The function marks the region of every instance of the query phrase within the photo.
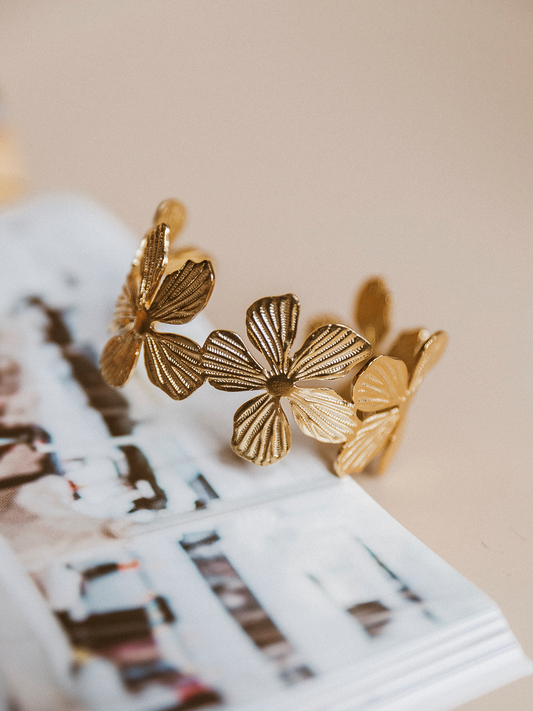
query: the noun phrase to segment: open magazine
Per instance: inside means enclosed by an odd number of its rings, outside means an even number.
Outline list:
[[[444,710],[530,672],[530,667],[496,605],[404,529],[351,480],[332,477],[309,441],[295,429],[291,455],[271,468],[259,468],[236,457],[229,446],[232,417],[243,396],[217,392],[206,384],[185,401],[176,403],[150,384],[141,366],[124,390],[114,390],[102,380],[97,364],[112,310],[135,244],[122,225],[90,203],[70,198],[43,199],[0,215],[0,248],[5,271],[0,299],[0,711],[183,711],[194,708],[268,711]],[[202,344],[211,326],[200,317],[182,331]]]

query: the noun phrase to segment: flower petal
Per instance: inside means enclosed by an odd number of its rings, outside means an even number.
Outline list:
[[[149,306],[161,279],[168,260],[168,238],[169,228],[164,224],[160,224],[147,235],[140,263],[139,306]]]
[[[448,343],[448,334],[444,331],[438,331],[431,336],[424,344],[420,351],[409,386],[412,393],[416,392],[420,384],[428,371],[434,367],[442,355]]]
[[[337,315],[332,313],[333,312],[327,313],[324,312],[315,316],[308,322],[307,327],[307,331],[308,335],[310,334],[319,328],[326,325],[340,323],[343,319]]]
[[[298,322],[300,303],[296,296],[292,294],[286,294],[281,296],[263,298],[253,303],[247,310],[246,319],[248,337],[255,347],[264,355],[275,374],[285,373],[289,363],[289,352],[295,338]]]
[[[158,333],[153,331],[145,335],[145,363],[148,375],[152,383],[163,390],[167,395],[176,400],[182,400],[190,395],[203,384],[205,377],[202,361],[201,347],[192,340],[178,334]]]
[[[353,431],[355,414],[353,406],[345,401],[340,395],[330,388],[302,388],[294,387],[287,397],[290,403],[293,415],[300,429],[307,435],[323,442],[332,442],[337,443],[344,442]]]
[[[296,353],[293,358],[288,377],[296,380],[313,379],[332,379],[339,378],[347,374],[354,365],[370,357],[372,348],[369,343],[350,328],[337,324],[328,324],[317,329],[310,334],[302,346]]]
[[[409,394],[408,387],[408,377],[406,365],[400,360],[386,356],[378,356],[370,361],[360,372],[356,377],[352,386],[352,398],[356,409],[365,412],[374,412],[396,406],[405,401]]]
[[[110,385],[114,387],[120,387],[124,386],[131,376],[134,369],[142,347],[142,337],[134,331],[131,330],[124,334],[115,336],[108,341],[102,353],[100,360],[100,366],[103,378]]]
[[[368,464],[386,445],[389,437],[399,421],[400,415],[399,407],[371,415],[364,420],[341,448],[334,465],[335,472],[340,476],[362,472]]]
[[[373,277],[366,281],[361,288],[357,296],[355,311],[355,320],[365,338],[376,348],[389,331],[390,327],[390,317],[392,298],[384,280],[378,277]]]
[[[430,333],[425,328],[418,328],[416,329],[405,330],[400,333],[388,352],[388,356],[400,359],[406,364],[409,376],[411,377],[417,361],[420,350]]]
[[[193,319],[206,305],[214,285],[214,273],[211,263],[207,260],[197,263],[188,260],[182,267],[165,277],[149,309],[149,316],[152,323],[158,321],[170,324],[184,324]]]
[[[165,276],[173,273],[184,266],[187,261],[191,261],[197,263],[204,261],[211,261],[209,254],[200,248],[187,246],[173,250],[171,245],[169,249],[169,257],[165,272]]]
[[[385,448],[379,462],[377,470],[379,474],[383,474],[390,464],[396,453],[403,438],[406,422],[406,413],[404,412],[399,423],[395,429],[393,429],[389,435]]]
[[[272,395],[265,393],[254,398],[246,403],[234,414],[234,431],[232,441],[232,448],[240,456],[258,465],[269,465],[285,457],[291,447],[291,432],[286,416],[279,403]]]
[[[141,239],[132,261],[132,265],[131,270],[140,274],[140,266],[143,254],[145,249],[147,237],[149,236],[150,232],[149,230]]]
[[[169,235],[170,247],[181,231],[186,220],[187,214],[185,206],[178,200],[171,198],[165,200],[159,204],[154,216],[153,221],[154,226],[164,223],[169,227]]]
[[[223,330],[216,330],[211,333],[204,344],[203,355],[205,372],[210,384],[220,390],[235,392],[262,389],[266,387],[266,377],[262,368],[250,354],[241,338],[234,332]]]
[[[116,303],[112,319],[109,328],[110,332],[114,332],[121,331],[135,321],[137,310],[138,288],[138,279],[132,269],[128,275]]]

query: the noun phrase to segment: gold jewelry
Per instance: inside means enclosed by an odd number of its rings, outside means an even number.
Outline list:
[[[381,355],[371,359],[355,377],[352,387],[353,417],[353,430],[341,448],[334,466],[335,472],[340,476],[363,471],[373,458],[381,454],[377,473],[383,473],[390,463],[399,445],[404,431],[406,414],[413,396],[428,371],[437,363],[446,347],[448,340],[447,332],[439,331],[432,335],[419,350],[417,357],[413,359],[413,367],[411,372],[404,361],[392,357]]]
[[[186,222],[187,214],[185,206],[179,201],[173,198],[164,200],[160,203],[154,215],[153,222],[154,227],[162,223],[166,224],[169,228],[169,258],[166,270],[167,273],[174,271],[184,265],[186,261],[190,260],[194,262],[199,262],[207,260],[213,263],[213,258],[200,248],[190,246],[176,247],[177,239],[181,233]]]
[[[365,339],[370,342],[374,350],[379,346],[381,342],[388,333],[390,328],[392,297],[382,277],[373,277],[364,282],[356,297],[353,316],[358,330]],[[323,324],[331,321],[335,322],[339,320],[338,316],[329,313],[315,316],[310,322],[308,330],[313,330]]]
[[[372,277],[364,282],[357,295],[354,309],[355,320],[364,336],[372,344],[373,348],[377,348],[390,330],[392,297],[383,278],[379,277]]]
[[[122,387],[132,374],[144,343],[146,368],[151,381],[174,399],[185,399],[207,379],[217,389],[229,392],[266,390],[240,407],[234,415],[232,447],[238,455],[258,465],[269,465],[285,457],[291,447],[291,431],[280,401],[286,396],[297,424],[305,434],[323,442],[342,444],[334,468],[338,476],[360,472],[380,454],[379,473],[385,470],[399,445],[409,404],[427,372],[438,362],[449,340],[444,330],[430,336],[424,328],[402,331],[387,354],[372,358],[356,376],[351,387],[351,403],[331,388],[300,387],[301,380],[338,379],[370,357],[373,345],[377,349],[390,330],[391,296],[383,279],[374,277],[365,282],[356,299],[355,317],[363,336],[344,325],[315,318],[315,327],[299,350],[290,357],[298,326],[300,303],[293,294],[258,299],[246,312],[247,336],[268,362],[266,370],[255,360],[238,334],[225,330],[214,330],[202,347],[179,334],[155,332],[153,323],[185,324],[205,307],[214,285],[214,273],[210,260],[191,261],[192,249],[175,249],[170,244],[182,229],[186,210],[180,202],[168,199],[159,205],[154,218],[155,228],[143,238],[115,308],[110,329],[118,333],[107,342],[101,358],[102,375],[111,386]]]
[[[352,429],[352,408],[338,393],[328,388],[301,388],[296,384],[302,380],[335,379],[345,376],[353,366],[367,359],[371,353],[371,345],[350,328],[339,324],[323,325],[310,334],[300,349],[291,357],[289,353],[296,335],[300,306],[298,299],[292,293],[275,297],[266,297],[255,302],[247,310],[246,319],[247,333],[251,342],[266,358],[269,370],[265,370],[253,357],[238,334],[224,330],[212,331],[204,346],[204,365],[208,381],[217,389],[227,391],[267,390],[265,394],[260,395],[247,402],[235,413],[232,447],[239,456],[260,465],[268,465],[285,457],[291,447],[291,434],[288,421],[280,403],[282,396],[287,398],[297,424],[305,434],[324,442],[344,442]]]
[[[199,248],[190,246],[182,247],[177,247],[176,244],[187,219],[186,207],[178,200],[171,198],[163,201],[159,204],[153,218],[153,228],[165,223],[169,229],[168,236],[169,247],[168,252],[168,261],[165,270],[165,274],[170,273],[183,266],[186,261],[200,262],[206,260],[214,263],[212,257]],[[145,245],[147,234],[142,239],[134,256],[132,265],[138,267]]]
[[[115,387],[123,387],[131,376],[143,345],[145,350],[145,364],[150,380],[172,398],[179,400],[186,398],[204,382],[205,377],[200,346],[190,339],[174,333],[160,333],[154,329],[154,323],[184,324],[192,320],[207,304],[214,285],[214,272],[210,261],[204,260],[197,263],[187,259],[180,268],[169,271],[169,241],[171,234],[175,237],[183,225],[185,210],[178,201],[164,201],[156,213],[156,220],[163,216],[171,222],[172,228],[162,222],[144,237],[136,254],[115,308],[110,330],[118,333],[107,342],[100,360],[102,374],[107,383]],[[181,219],[178,207],[183,208]]]
[[[372,459],[381,454],[377,473],[383,473],[390,463],[399,445],[404,431],[406,414],[412,398],[426,374],[438,361],[446,348],[448,337],[445,331],[439,331],[430,336],[426,329],[413,329],[401,332],[386,355],[380,355],[371,359],[355,377],[351,388],[352,402],[352,431],[340,450],[334,466],[335,471],[339,476],[362,472]],[[391,297],[384,281],[375,277],[366,281],[357,296],[355,309],[356,319],[364,336],[377,348],[388,333],[390,326]]]

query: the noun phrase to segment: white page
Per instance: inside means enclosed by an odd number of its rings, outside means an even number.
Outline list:
[[[120,395],[87,383],[76,371],[91,375],[92,360],[106,341],[105,327],[135,246],[121,226],[90,203],[69,199],[43,200],[0,217],[0,246],[9,268],[0,300],[0,365],[5,392],[1,394],[0,530],[19,559],[6,552],[1,576],[15,600],[36,600],[36,584],[43,595],[31,623],[52,669],[51,694],[78,696],[95,711],[165,711],[189,694],[201,705],[216,703],[241,709],[320,709],[360,698],[362,705],[393,703],[411,687],[431,707],[420,691],[462,652],[466,669],[483,653],[498,656],[507,645],[517,649],[497,609],[490,601],[395,522],[352,482],[335,479],[315,454],[313,442],[296,431],[292,450],[284,461],[270,468],[258,468],[235,457],[229,446],[232,414],[247,395],[220,393],[205,385],[187,401],[175,403],[149,383],[142,366]],[[78,674],[73,679],[57,670],[70,667],[69,643],[84,649]],[[201,344],[210,327],[201,317],[188,326],[187,334]],[[118,645],[104,630],[124,629],[130,637]],[[378,675],[382,698],[367,684]],[[527,672],[527,664],[514,662],[514,676]],[[70,340],[66,345],[57,334],[58,321]],[[225,572],[219,581],[211,568],[220,565]],[[13,659],[18,654],[14,638],[9,639]]]
[[[328,481],[313,451],[313,442],[294,428],[293,463],[281,462],[276,467],[261,469],[238,458],[229,446],[234,411],[246,400],[246,395],[215,392],[207,383],[184,402],[174,402],[149,382],[141,361],[131,382],[119,392],[100,382],[95,384],[97,357],[107,337],[106,327],[135,247],[122,228],[93,205],[70,199],[39,201],[18,212],[8,213],[0,222],[0,244],[8,267],[0,302],[0,313],[4,313],[3,357],[21,368],[22,386],[4,418],[5,422],[32,422],[47,431],[47,448],[57,461],[58,470],[80,490],[75,509],[82,514],[117,517],[133,510],[131,518],[139,522],[194,510],[198,507],[243,501]],[[120,485],[120,476],[132,465],[128,457],[128,449],[138,469],[152,469],[148,479],[142,479],[133,493]],[[180,330],[202,344],[211,327],[202,315]],[[135,501],[153,498],[152,505],[135,505]],[[25,391],[28,395],[25,412],[20,412]],[[53,333],[60,321],[59,337]],[[70,342],[64,344],[65,331]],[[138,481],[138,473],[129,478]]]

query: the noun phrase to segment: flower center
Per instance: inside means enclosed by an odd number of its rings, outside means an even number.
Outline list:
[[[150,321],[149,316],[147,310],[143,307],[141,307],[137,314],[134,326],[134,330],[140,335],[144,335],[149,329],[150,325]]]
[[[276,397],[282,397],[288,395],[293,388],[293,381],[288,378],[284,373],[270,377],[267,381],[266,388],[269,393]]]

